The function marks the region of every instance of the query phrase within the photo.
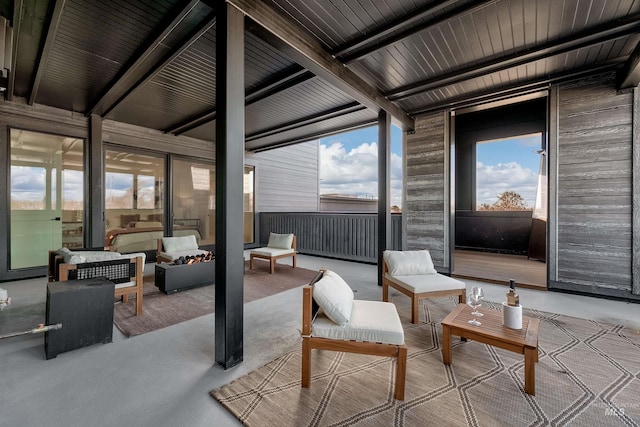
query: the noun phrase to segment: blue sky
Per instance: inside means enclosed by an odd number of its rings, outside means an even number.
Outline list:
[[[504,191],[515,191],[523,196],[528,206],[532,208],[536,190],[540,157],[535,151],[540,148],[540,135],[478,143],[477,148],[477,203],[493,204]],[[334,193],[356,195],[362,197],[377,197],[377,147],[378,131],[376,126],[320,139],[320,177],[320,194]],[[402,131],[397,127],[392,125],[391,140],[391,204],[400,206],[402,197]]]

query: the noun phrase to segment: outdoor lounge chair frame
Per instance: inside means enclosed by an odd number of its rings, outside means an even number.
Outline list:
[[[404,400],[406,370],[407,348],[405,343],[399,345],[373,342],[353,341],[316,337],[311,336],[311,325],[319,307],[313,299],[313,285],[322,278],[325,270],[321,270],[307,286],[303,287],[302,335],[302,388],[309,388],[311,381],[311,350],[314,349],[392,357],[396,359],[395,399]]]
[[[449,296],[458,296],[458,300],[460,304],[466,304],[466,290],[464,289],[433,291],[428,291],[419,293],[415,293],[398,284],[386,276],[389,271],[386,261],[383,258],[382,280],[383,290],[382,301],[389,302],[389,287],[391,287],[411,298],[411,323],[415,324],[418,323],[419,315],[418,311],[420,298],[429,298]]]

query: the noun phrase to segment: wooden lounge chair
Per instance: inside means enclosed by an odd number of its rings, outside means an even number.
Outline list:
[[[269,240],[267,246],[251,250],[250,255],[250,269],[253,269],[254,265],[254,258],[259,258],[268,260],[270,264],[270,272],[272,275],[275,271],[276,260],[287,257],[292,257],[292,267],[296,268],[296,237],[292,234],[282,234],[270,233]]]
[[[322,269],[309,284],[303,288],[302,337],[302,388],[309,388],[311,381],[311,363],[312,349],[325,350],[392,357],[396,359],[395,399],[404,400],[407,348],[404,342],[404,333],[395,304],[377,301],[354,300],[352,290],[336,273]]]
[[[392,251],[386,250],[383,255],[383,269],[382,273],[383,293],[382,297],[383,301],[389,301],[389,286],[411,298],[411,323],[418,323],[418,302],[420,298],[426,298],[450,296],[458,296],[459,303],[464,304],[466,299],[466,290],[464,282],[452,278],[438,273],[435,269],[428,250],[416,251]]]

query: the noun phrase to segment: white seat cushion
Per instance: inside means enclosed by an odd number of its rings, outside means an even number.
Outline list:
[[[415,293],[442,291],[461,289],[465,288],[464,282],[452,278],[438,273],[434,274],[414,275],[392,276],[387,272],[385,277],[402,287]]]
[[[295,251],[292,249],[283,249],[266,247],[256,248],[249,253],[262,256],[269,257],[279,256],[287,254],[293,254]]]
[[[400,345],[404,343],[404,333],[400,319],[394,304],[385,302],[376,301],[354,300],[350,320],[345,326],[339,326],[320,311],[312,324],[312,336],[332,339],[382,343]]]

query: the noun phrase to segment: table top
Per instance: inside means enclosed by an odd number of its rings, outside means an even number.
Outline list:
[[[528,347],[537,348],[539,325],[539,319],[523,316],[522,325],[522,329],[518,330],[512,329],[507,327],[502,324],[502,313],[499,311],[480,307],[480,312],[485,316],[477,318],[481,322],[481,326],[475,326],[468,323],[468,320],[473,319],[471,308],[465,304],[460,304],[442,321],[442,325],[451,327],[453,331],[464,331],[466,336],[472,339],[472,335],[482,336],[512,344],[522,345]]]

